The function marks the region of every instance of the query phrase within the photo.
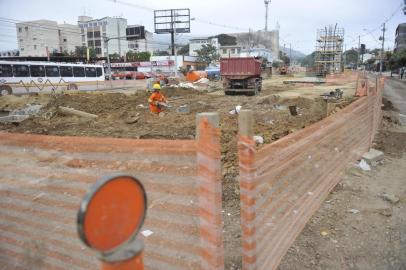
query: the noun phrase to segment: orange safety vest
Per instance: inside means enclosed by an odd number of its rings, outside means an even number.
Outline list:
[[[166,102],[166,98],[160,93],[159,92],[155,92],[149,97],[149,101],[148,99],[150,110],[151,112],[159,114],[162,110],[158,104],[156,103],[161,102]]]

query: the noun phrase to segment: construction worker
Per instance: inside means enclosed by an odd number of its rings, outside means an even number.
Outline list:
[[[160,92],[161,89],[160,84],[157,83],[153,85],[153,92],[149,98],[148,102],[149,102],[150,111],[153,113],[158,114],[162,111],[162,107],[161,103],[166,103],[167,101],[166,99]]]

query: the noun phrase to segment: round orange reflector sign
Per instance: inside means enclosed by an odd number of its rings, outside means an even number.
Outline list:
[[[78,228],[79,236],[87,246],[101,252],[110,252],[127,243],[135,237],[143,224],[146,212],[147,202],[145,191],[141,183],[136,178],[129,176],[121,175],[100,179],[96,183],[82,201],[78,215]]]

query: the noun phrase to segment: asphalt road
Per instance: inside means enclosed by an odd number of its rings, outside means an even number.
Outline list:
[[[384,94],[383,94],[386,99],[392,102],[393,106],[396,108],[399,113],[399,118],[402,124],[402,125],[406,125],[406,80],[401,80],[393,78],[387,78],[386,82],[385,83]]]

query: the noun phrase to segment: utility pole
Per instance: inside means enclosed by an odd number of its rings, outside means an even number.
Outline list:
[[[383,64],[384,50],[385,39],[386,23],[383,23],[383,30],[382,28],[383,34],[381,40],[382,38],[382,47],[380,61],[380,75],[382,75],[383,68]]]
[[[105,36],[104,41],[106,45],[107,60],[108,68],[108,76],[110,83],[110,84],[112,88],[112,83],[111,70],[111,66],[109,52],[109,41],[110,39],[106,37]]]
[[[357,62],[356,66],[357,70],[358,70],[360,59],[360,34],[359,36],[358,51],[357,58]]]
[[[267,33],[268,29],[268,23],[269,9],[269,5],[271,2],[271,0],[264,0],[266,12],[265,15],[265,30]]]
[[[121,36],[120,31],[119,18],[116,19],[117,25],[117,37],[120,37]],[[121,41],[122,40],[118,39],[118,45],[119,57],[121,57]]]
[[[174,32],[174,44],[175,60],[174,59],[175,67],[175,71],[174,73],[175,77],[178,77],[177,71],[177,67],[178,63],[177,62],[177,55],[176,40],[176,22],[175,20],[175,24],[173,28]]]
[[[347,65],[347,47],[345,43],[344,48],[344,54],[343,52],[344,60],[343,58],[344,62],[344,70],[346,65]]]
[[[290,46],[289,61],[289,66],[292,66],[292,45],[290,42]]]

